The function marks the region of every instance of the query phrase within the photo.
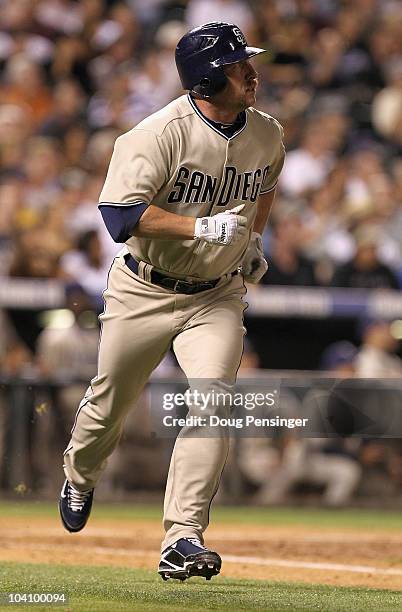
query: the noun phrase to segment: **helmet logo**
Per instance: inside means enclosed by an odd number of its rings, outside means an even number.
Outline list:
[[[243,34],[239,28],[238,27],[234,27],[232,30],[238,42],[245,46],[247,45],[246,40]]]
[[[219,37],[216,36],[202,35],[201,34],[202,38],[201,49],[204,50],[212,47],[218,42],[219,38]]]

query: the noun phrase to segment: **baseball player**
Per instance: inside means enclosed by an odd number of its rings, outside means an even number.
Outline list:
[[[265,50],[248,46],[242,31],[231,23],[209,23],[188,32],[177,44],[176,63],[184,89],[189,91],[117,139],[100,200],[99,210],[114,241],[126,244],[112,264],[104,300],[98,370],[78,408],[70,440],[64,455],[65,480],[59,504],[63,524],[70,533],[80,531],[88,521],[95,487],[109,457],[118,442],[125,417],[152,373],[171,346],[188,380],[200,380],[219,389],[234,384],[243,351],[244,280],[257,283],[268,268],[262,250],[261,236],[274,199],[275,189],[284,159],[281,126],[274,118],[254,108],[258,76],[249,59]],[[164,505],[164,537],[159,572],[164,579],[204,576],[207,580],[221,571],[220,555],[204,546],[203,534],[208,524],[210,504],[217,490],[229,447],[228,431],[223,426],[215,436],[200,436],[196,425],[182,428],[172,454]]]

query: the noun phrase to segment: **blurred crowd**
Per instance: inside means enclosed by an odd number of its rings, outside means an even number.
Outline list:
[[[400,504],[402,489],[402,439],[381,435],[381,431],[400,433],[400,387],[402,360],[395,355],[396,343],[388,324],[381,321],[370,321],[363,327],[361,348],[347,341],[333,343],[324,351],[320,375],[305,374],[300,377],[271,372],[271,380],[260,368],[259,357],[250,341],[246,341],[239,373],[239,388],[245,393],[263,393],[280,383],[280,402],[272,408],[246,413],[259,417],[307,418],[315,437],[307,437],[299,430],[271,428],[267,435],[259,428],[245,427],[239,436],[232,431],[232,444],[219,495],[219,501],[251,503],[265,506],[283,504],[319,504],[335,508],[355,504],[384,505]],[[25,375],[23,379],[11,379],[0,394],[0,489],[19,491],[22,482],[23,494],[31,492],[52,496],[60,484],[61,452],[68,440],[72,421],[89,379],[96,374],[98,332],[89,318],[87,296],[76,286],[69,289],[68,302],[72,319],[69,326],[48,326],[39,336],[37,358],[42,377]],[[168,353],[153,375],[151,382],[127,417],[120,443],[110,459],[100,486],[100,496],[124,499],[133,492],[159,492],[163,490],[176,430],[161,435],[161,423],[165,412],[154,398],[183,389],[180,371],[172,353]],[[375,433],[365,437],[360,424],[375,419]],[[370,419],[350,422],[350,409]],[[327,430],[327,416],[335,415],[330,434]],[[367,388],[361,385],[362,379],[369,379]],[[236,415],[244,418],[244,410]]]
[[[402,267],[402,4],[394,0],[263,0],[125,0],[1,0],[0,13],[0,273],[18,276],[68,278],[87,282],[91,292],[99,292],[104,285],[107,263],[116,248],[105,234],[95,207],[116,136],[182,93],[174,64],[174,47],[187,28],[214,19],[235,21],[245,32],[250,42],[270,49],[257,63],[260,79],[258,107],[278,118],[285,128],[287,155],[271,229],[265,237],[266,251],[273,264],[265,282],[283,284],[399,287]]]
[[[243,488],[257,505],[271,505],[305,502],[333,507],[342,507],[365,498],[375,504],[388,499],[399,500],[402,492],[402,442],[400,438],[360,435],[359,423],[367,425],[364,415],[375,419],[378,435],[381,430],[381,418],[388,429],[400,420],[400,385],[394,383],[401,380],[402,362],[395,354],[396,344],[388,323],[381,321],[368,321],[362,327],[360,348],[347,341],[339,341],[328,346],[322,355],[321,370],[327,382],[321,385],[318,378],[301,378],[298,384],[292,376],[282,375],[279,408],[281,416],[308,417],[312,430],[317,433],[312,439],[290,430],[274,430],[269,437],[241,437],[229,460],[238,467],[243,480]],[[247,340],[239,373],[240,379],[252,380],[258,371],[259,359],[252,345]],[[331,421],[334,430],[329,435],[324,423]],[[367,387],[362,384],[364,379],[369,379]],[[254,383],[258,385],[258,373]],[[319,436],[326,431],[327,436]]]
[[[0,312],[0,370],[3,375],[21,374],[29,379],[33,371],[46,377],[89,378],[96,370],[96,352],[99,332],[96,321],[111,259],[120,247],[110,239],[96,207],[109,162],[115,138],[182,93],[174,62],[174,49],[179,38],[190,28],[209,21],[230,21],[240,26],[250,43],[270,50],[256,60],[260,83],[257,106],[277,118],[284,126],[287,155],[270,224],[262,239],[270,266],[262,284],[397,289],[402,288],[402,2],[391,0],[0,0],[0,276],[64,280],[67,288],[67,310],[52,315],[11,308]],[[389,325],[377,321],[362,330],[360,351],[354,357],[358,376],[401,375],[402,368]],[[281,461],[308,453],[328,452],[318,448],[297,448],[291,444],[278,451]],[[274,485],[262,495],[265,500],[279,498],[301,474],[286,478],[282,472],[280,493]],[[69,414],[82,390],[79,386],[58,399]],[[351,461],[377,454],[364,448],[339,452]],[[346,496],[356,488],[362,468],[353,467]],[[377,452],[378,462],[387,463],[381,450]]]
[[[402,278],[402,4],[394,0],[263,0],[12,0],[0,0],[0,275],[35,278],[53,278],[80,283],[99,305],[111,258],[118,249],[107,233],[96,207],[115,138],[182,92],[174,64],[174,47],[186,29],[207,21],[224,20],[235,22],[243,29],[250,43],[270,49],[256,62],[260,77],[258,107],[278,118],[285,128],[287,158],[271,223],[263,238],[270,269],[262,283],[280,285],[327,285],[347,287],[399,289]]]

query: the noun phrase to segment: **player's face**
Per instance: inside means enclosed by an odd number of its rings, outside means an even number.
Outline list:
[[[243,61],[225,66],[225,72],[228,83],[224,91],[228,103],[237,107],[239,111],[255,104],[256,98],[256,91],[258,84],[258,75],[256,71],[249,60],[243,60]]]

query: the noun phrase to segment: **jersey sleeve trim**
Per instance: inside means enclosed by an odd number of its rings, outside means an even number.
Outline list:
[[[117,243],[125,243],[132,235],[132,231],[138,223],[142,215],[149,205],[141,201],[136,202],[124,204],[120,203],[101,202],[98,207],[99,208],[106,227],[113,240]]]
[[[99,208],[102,206],[124,207],[129,207],[140,204],[145,204],[147,203],[143,201],[145,200],[135,200],[131,202],[113,202],[103,201],[99,202],[98,207]]]

